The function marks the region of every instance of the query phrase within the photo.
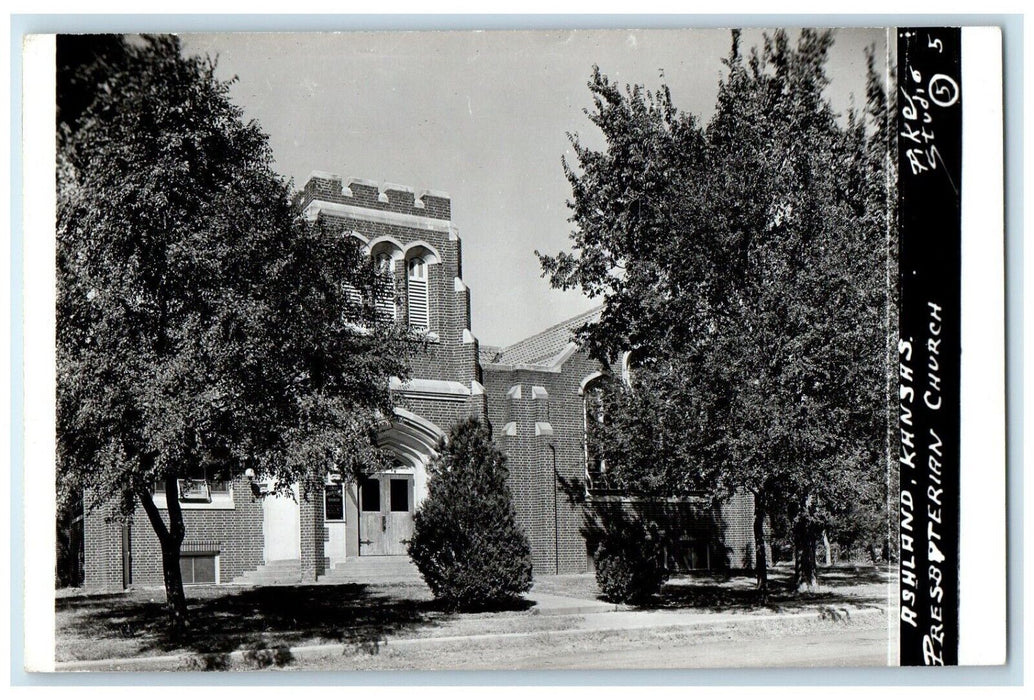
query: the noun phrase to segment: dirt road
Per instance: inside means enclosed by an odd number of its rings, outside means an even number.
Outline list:
[[[884,666],[887,660],[887,636],[885,630],[847,628],[772,638],[710,639],[673,645],[658,645],[645,648],[612,650],[600,648],[575,652],[539,654],[515,659],[512,668],[557,669],[657,669],[743,667]]]
[[[805,667],[884,666],[887,658],[887,635],[885,625],[874,619],[867,624],[814,624],[802,629],[737,629],[726,631],[690,631],[634,630],[586,635],[545,635],[535,638],[509,641],[405,646],[389,644],[371,653],[352,653],[334,658],[295,659],[284,669],[303,670],[432,670],[663,669],[776,667]]]

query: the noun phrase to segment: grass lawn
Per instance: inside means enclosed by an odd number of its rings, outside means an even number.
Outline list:
[[[187,590],[192,632],[188,639],[175,639],[167,633],[162,589],[135,590],[111,595],[88,595],[73,591],[62,592],[56,600],[57,661],[69,661],[194,653],[218,655],[237,650],[271,649],[342,642],[360,657],[375,655],[385,640],[565,630],[579,625],[581,617],[538,615],[527,606],[492,612],[457,614],[442,610],[422,583],[402,583],[391,585],[305,585],[247,588],[224,586],[191,586]],[[814,592],[793,595],[788,586],[790,571],[775,569],[772,576],[772,593],[761,601],[749,575],[719,577],[700,575],[674,577],[648,608],[661,612],[775,612],[844,604],[885,607],[890,572],[871,568],[837,568],[824,572],[822,588]],[[539,577],[527,598],[533,601],[537,592],[593,601],[598,595],[593,574]]]
[[[594,574],[555,575],[536,577],[528,597],[533,600],[536,593],[542,593],[579,599],[590,600],[601,600]]]
[[[438,609],[424,585],[404,583],[389,587],[349,584],[334,586],[305,585],[248,588],[207,586],[193,586],[186,588],[192,630],[188,640],[174,638],[166,632],[163,589],[135,590],[113,595],[60,597],[56,602],[57,661],[163,655],[188,652],[215,653],[252,648],[348,642],[359,645],[374,644],[389,635],[406,634],[438,625],[449,616]]]
[[[69,661],[192,653],[217,654],[239,650],[345,643],[359,649],[374,648],[387,639],[517,632],[558,629],[558,622],[528,612],[529,603],[498,611],[460,614],[443,611],[422,583],[403,583],[388,585],[307,585],[246,588],[223,586],[191,586],[186,589],[191,627],[189,639],[178,639],[167,633],[162,589],[134,590],[112,595],[89,595],[68,591],[56,600],[57,661]]]
[[[896,581],[896,567],[840,566],[819,569],[819,584],[814,590],[796,591],[792,588],[793,566],[782,565],[770,568],[768,577],[769,592],[764,596],[756,589],[754,575],[748,572],[730,576],[697,575],[675,577],[666,584],[659,597],[650,607],[668,609],[690,608],[715,612],[786,612],[815,607],[846,605],[886,608],[890,583]]]
[[[839,566],[820,569],[820,585],[813,591],[794,592],[791,588],[793,567],[780,565],[769,569],[769,594],[763,598],[755,587],[755,580],[752,572],[741,572],[725,575],[698,573],[673,576],[650,604],[642,607],[650,609],[694,609],[718,612],[766,610],[776,612],[820,604],[884,605],[887,599],[887,586],[895,577],[896,569],[885,567],[859,566]],[[529,598],[533,599],[536,592],[589,600],[602,600],[592,573],[586,574],[548,576],[536,579]]]

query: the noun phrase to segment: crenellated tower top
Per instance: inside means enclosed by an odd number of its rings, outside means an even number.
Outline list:
[[[427,189],[418,192],[412,187],[386,182],[382,184],[374,181],[360,178],[351,178],[344,180],[340,175],[315,170],[310,176],[303,190],[303,207],[309,213],[314,202],[323,202],[446,221],[451,221],[451,199],[447,192]]]

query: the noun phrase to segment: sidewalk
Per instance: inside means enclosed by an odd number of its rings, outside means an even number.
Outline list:
[[[550,594],[532,593],[527,598],[536,602],[524,618],[537,621],[535,629],[508,632],[463,634],[464,621],[459,620],[444,626],[438,634],[383,639],[371,642],[372,651],[430,648],[474,643],[500,645],[548,641],[552,639],[646,631],[695,635],[715,634],[744,627],[759,627],[758,631],[775,626],[824,622],[846,624],[857,621],[872,624],[887,613],[884,609],[841,604],[834,608],[819,605],[792,612],[713,612],[689,609],[663,610],[635,610],[615,604]],[[189,654],[66,662],[56,664],[55,671],[118,671],[195,670],[281,666],[288,663],[347,656],[357,651],[357,645],[336,643],[272,649],[237,650],[226,654]]]
[[[628,609],[628,606],[621,605],[602,601],[543,593],[533,591],[525,596],[527,600],[534,601],[535,605],[531,610],[531,614],[548,615],[558,615],[591,614],[609,612]]]

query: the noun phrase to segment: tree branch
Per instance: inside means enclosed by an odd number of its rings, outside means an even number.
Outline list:
[[[178,481],[176,477],[172,475],[165,476],[165,487],[167,506],[169,512],[170,534],[177,544],[181,544],[185,536],[185,528],[183,520],[181,507],[179,502],[178,485]]]
[[[159,540],[163,543],[169,538],[169,532],[151,495],[146,487],[141,485],[137,487],[136,493],[146,513]]]

